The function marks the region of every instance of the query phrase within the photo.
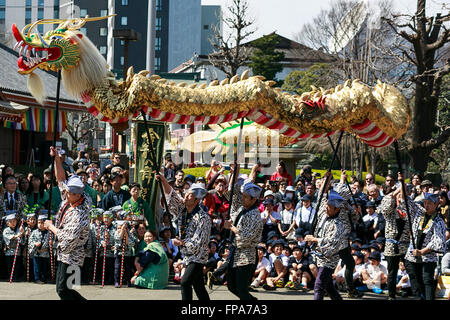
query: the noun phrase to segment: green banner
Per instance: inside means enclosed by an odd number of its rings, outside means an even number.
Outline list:
[[[147,121],[154,151],[156,155],[157,162],[156,167],[153,161],[149,146],[149,141],[144,123],[142,120],[136,120],[134,129],[135,146],[135,181],[141,185],[141,196],[150,206],[155,213],[155,219],[157,210],[154,209],[160,206],[160,204],[155,205],[157,195],[159,190],[158,187],[157,182],[152,173],[155,167],[160,168],[163,154],[166,127],[164,123],[152,121]]]

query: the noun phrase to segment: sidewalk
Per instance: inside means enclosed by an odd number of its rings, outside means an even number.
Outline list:
[[[100,285],[93,286],[89,285],[83,286],[78,290],[83,296],[89,300],[181,300],[181,295],[180,286],[175,284],[170,283],[166,289],[160,290],[154,290],[131,288],[126,287],[120,288],[114,288],[114,286],[106,286],[102,288]],[[54,284],[46,284],[42,285],[22,282],[18,283],[0,282],[0,300],[59,300]],[[269,292],[262,289],[256,289],[259,291],[251,293],[260,300],[313,300],[313,290],[306,293],[284,289],[279,289]],[[213,290],[207,289],[210,296],[211,300],[237,300],[237,297],[230,293],[225,286],[214,286]],[[365,293],[363,300],[387,300],[387,294],[380,295],[369,293]],[[346,294],[341,294],[344,300],[352,300],[346,298]],[[330,300],[326,296],[325,300]],[[401,297],[397,300],[403,300]]]

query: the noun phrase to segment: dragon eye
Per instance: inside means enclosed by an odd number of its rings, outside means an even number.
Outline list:
[[[62,36],[54,35],[50,37],[50,40],[62,39],[63,37]]]

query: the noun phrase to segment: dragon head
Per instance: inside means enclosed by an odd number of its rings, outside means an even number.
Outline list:
[[[61,25],[56,29],[48,32],[42,37],[39,32],[31,33],[31,31],[39,22],[44,23],[46,22],[39,21],[31,25],[28,25],[20,32],[14,23],[12,26],[12,31],[17,43],[14,48],[19,52],[18,65],[18,72],[21,74],[29,74],[37,68],[48,70],[57,71],[63,69],[68,70],[76,66],[80,59],[80,55],[78,45],[74,36],[82,38],[83,34],[77,31],[72,31],[65,26]],[[28,29],[27,33],[24,32]]]
[[[12,32],[16,41],[14,48],[19,53],[18,64],[18,73],[31,76],[28,85],[31,92],[39,101],[38,96],[42,102],[41,88],[43,87],[38,76],[32,73],[37,68],[44,70],[61,71],[64,85],[67,91],[77,98],[88,87],[96,85],[100,80],[104,78],[107,70],[106,66],[106,62],[103,57],[89,39],[82,34],[80,29],[87,21],[95,21],[107,18],[111,16],[89,18],[86,16],[85,18],[75,19],[43,19],[27,25],[20,31],[14,23],[12,26]],[[32,32],[37,26],[43,24],[59,24],[57,28],[49,31],[43,35],[38,32]],[[90,69],[90,73],[85,71]]]

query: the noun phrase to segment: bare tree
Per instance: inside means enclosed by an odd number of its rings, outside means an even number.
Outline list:
[[[392,29],[395,33],[404,39],[409,46],[397,48],[400,53],[398,57],[407,61],[417,69],[411,79],[415,87],[412,108],[411,134],[408,138],[407,150],[412,160],[412,166],[416,171],[426,172],[431,152],[445,143],[450,136],[450,125],[438,131],[437,120],[438,100],[441,94],[441,86],[443,77],[450,72],[450,60],[448,56],[450,37],[450,31],[444,23],[450,20],[450,14],[437,13],[434,17],[428,17],[426,13],[426,0],[417,0],[417,9],[414,15],[397,14],[383,19]],[[445,58],[441,54],[448,54]],[[437,134],[433,135],[437,130]]]
[[[98,127],[93,123],[97,121],[90,113],[86,112],[80,113],[72,113],[72,121],[68,121],[66,128],[67,133],[69,134],[76,144],[77,144],[85,140],[89,135],[93,133],[93,128]],[[76,117],[78,119],[73,119]]]
[[[216,51],[208,56],[210,63],[225,73],[230,78],[236,74],[239,67],[246,65],[251,53],[249,47],[242,46],[243,42],[256,32],[256,29],[249,28],[254,24],[255,20],[248,17],[248,12],[249,8],[247,0],[232,0],[232,2],[227,8],[228,14],[221,18],[223,22],[231,31],[227,36],[222,35],[217,26],[213,26],[214,36],[210,41],[215,50]]]
[[[405,84],[408,67],[403,61],[385,53],[385,48],[389,48],[391,44],[399,38],[390,28],[380,23],[381,13],[391,12],[393,5],[391,0],[382,0],[375,3],[371,3],[369,7],[360,1],[348,0],[339,0],[331,4],[329,8],[321,11],[317,17],[310,23],[305,24],[296,36],[297,41],[307,46],[335,56],[337,61],[331,63],[330,67],[335,70],[335,74],[340,74],[342,82],[348,79],[359,79],[369,85],[374,85],[378,79],[395,84]],[[356,168],[360,179],[364,160],[360,157],[353,157],[352,154],[366,150],[370,153],[370,166],[367,170],[374,171],[377,153],[376,148],[370,148],[363,146],[361,141],[348,138],[342,140],[342,164],[349,168]],[[297,56],[301,58],[310,53],[306,50],[298,50]],[[330,153],[331,152],[327,141],[325,145]],[[377,152],[384,156],[385,152]],[[317,141],[317,146],[321,141]]]

